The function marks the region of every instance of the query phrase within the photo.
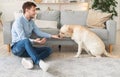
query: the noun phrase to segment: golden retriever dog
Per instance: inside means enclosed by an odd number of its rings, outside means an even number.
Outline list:
[[[106,52],[104,43],[103,42],[95,33],[89,30],[89,29],[79,25],[64,25],[60,30],[59,36],[62,38],[65,37],[71,37],[71,39],[75,41],[78,45],[78,51],[76,55],[75,56],[75,57],[79,57],[79,56],[81,53],[82,49],[83,49],[92,55],[96,57],[101,57],[102,53],[103,54],[106,56],[110,57],[114,57],[114,58],[117,56],[114,56]]]

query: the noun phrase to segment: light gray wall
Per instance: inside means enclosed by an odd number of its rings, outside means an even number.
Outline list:
[[[14,12],[20,10],[22,6],[23,2],[28,1],[26,0],[0,0],[0,9],[3,13],[2,16],[2,20],[3,22],[13,20],[14,18]]]
[[[33,1],[31,0],[0,0],[0,9],[3,13],[2,18],[3,22],[10,21],[14,19],[14,12],[19,11],[21,8],[22,10],[22,4],[27,1]],[[65,8],[63,9],[67,8],[66,9],[70,8],[76,10],[80,9],[81,10],[83,9],[79,7],[81,6],[78,7],[78,5],[72,5],[74,6],[70,5],[67,4],[67,7],[62,5],[62,6],[58,4],[37,4],[38,8],[39,6],[41,10],[47,10],[48,7],[52,8],[50,9],[58,10],[62,8],[62,9]],[[51,1],[53,0],[48,0]]]

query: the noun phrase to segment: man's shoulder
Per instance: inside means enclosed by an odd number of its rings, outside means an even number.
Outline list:
[[[21,16],[17,18],[16,21],[22,21],[24,19],[23,16]]]
[[[23,19],[23,16],[21,16],[17,18],[14,22],[15,23],[22,23]]]

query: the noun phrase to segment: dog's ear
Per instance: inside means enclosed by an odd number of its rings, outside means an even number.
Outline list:
[[[70,26],[69,25],[68,30],[70,33],[73,33],[73,28],[74,27]]]

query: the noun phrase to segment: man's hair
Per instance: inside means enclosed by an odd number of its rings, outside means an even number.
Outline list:
[[[32,6],[35,7],[36,7],[36,4],[32,2],[25,2],[22,7],[23,11],[24,14],[26,9],[30,9]]]

